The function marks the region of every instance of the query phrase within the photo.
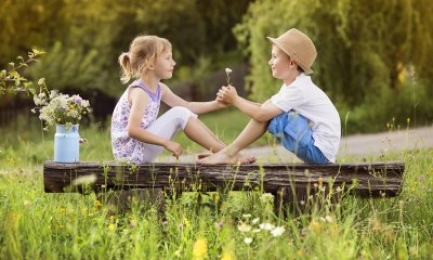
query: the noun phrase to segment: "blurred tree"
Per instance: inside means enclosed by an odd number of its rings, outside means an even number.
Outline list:
[[[362,104],[368,98],[379,94],[383,88],[389,88],[396,91],[405,83],[398,80],[401,73],[409,67],[413,67],[416,76],[431,83],[433,70],[429,63],[433,58],[433,36],[428,28],[433,21],[433,2],[429,0],[370,1],[366,0],[357,1],[345,0],[307,0],[301,1],[283,0],[279,1],[267,0],[259,0],[250,5],[249,10],[242,23],[235,28],[236,34],[240,42],[244,44],[247,54],[251,56],[252,72],[249,83],[254,82],[253,97],[259,100],[267,97],[274,92],[276,88],[269,88],[270,84],[278,84],[273,79],[266,63],[270,56],[270,43],[265,36],[276,37],[291,27],[296,27],[308,34],[315,43],[318,51],[318,57],[313,67],[315,80],[333,99],[350,106]]]
[[[56,0],[22,0],[18,1],[12,0],[3,0],[0,5],[0,38],[2,43],[0,45],[0,68],[5,68],[8,62],[15,59],[15,57],[20,55],[24,56],[35,47],[42,50],[51,46],[55,38],[61,38],[65,36],[64,29],[66,25],[62,15],[58,11],[64,7],[64,2]]]
[[[236,54],[237,44],[231,29],[241,18],[251,0],[240,0],[233,3],[227,0],[220,1],[162,0],[157,1],[149,0],[138,1],[132,0],[115,1],[111,0],[48,0],[22,1],[4,0],[0,12],[0,26],[6,30],[0,31],[0,36],[4,43],[0,49],[1,65],[5,66],[7,61],[20,54],[29,51],[34,45],[49,53],[40,61],[40,65],[31,70],[31,75],[36,78],[45,77],[48,85],[59,89],[66,88],[82,88],[95,87],[116,95],[122,91],[119,80],[119,68],[117,60],[119,54],[127,50],[132,39],[139,34],[155,34],[169,39],[173,43],[175,59],[178,63],[178,68],[187,67],[194,68],[198,61],[204,58],[211,61],[209,71],[228,60],[239,60],[243,57]]]

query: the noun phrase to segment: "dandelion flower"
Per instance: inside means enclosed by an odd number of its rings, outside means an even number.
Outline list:
[[[231,83],[231,79],[230,81],[231,77],[230,76],[232,72],[233,71],[229,68],[225,68],[226,76],[227,85],[230,85]]]
[[[233,252],[229,251],[224,251],[222,255],[221,260],[231,260],[235,259]]]
[[[206,239],[203,238],[199,238],[193,245],[193,255],[194,259],[200,260],[201,259],[205,259],[207,255],[207,243]]]

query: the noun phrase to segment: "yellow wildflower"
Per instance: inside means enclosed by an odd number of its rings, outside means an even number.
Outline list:
[[[193,248],[193,259],[199,260],[204,259],[206,258],[207,254],[207,243],[206,239],[202,238],[200,238],[194,243]]]
[[[221,260],[234,260],[235,258],[233,252],[229,251],[224,251],[222,255]]]

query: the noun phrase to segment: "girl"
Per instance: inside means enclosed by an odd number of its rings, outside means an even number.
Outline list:
[[[119,62],[123,72],[121,80],[126,83],[135,78],[120,98],[114,110],[112,118],[111,131],[112,148],[115,159],[127,159],[137,164],[150,162],[156,158],[165,148],[177,158],[182,154],[182,148],[180,144],[171,140],[182,129],[188,138],[212,152],[220,151],[225,146],[202,122],[197,119],[197,115],[224,108],[228,105],[215,100],[208,102],[188,102],[173,93],[161,80],[171,78],[176,64],[172,57],[172,48],[170,42],[166,39],[150,35],[136,37],[131,44],[128,53],[124,53],[119,56]],[[160,117],[157,118],[161,100],[172,108]]]

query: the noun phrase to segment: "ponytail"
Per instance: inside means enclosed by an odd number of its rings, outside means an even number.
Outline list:
[[[122,69],[121,82],[125,84],[128,82],[129,82],[133,75],[133,72],[130,57],[129,53],[122,53],[119,57],[119,63]]]

